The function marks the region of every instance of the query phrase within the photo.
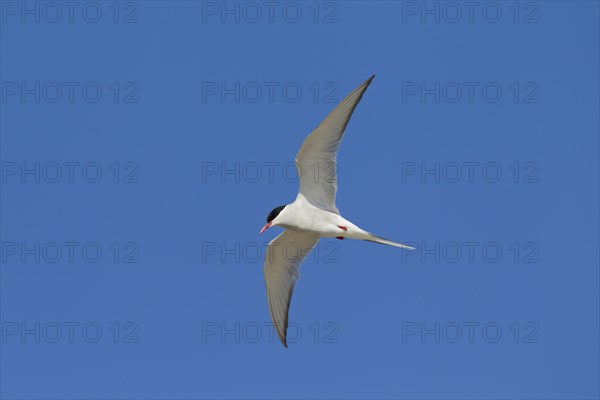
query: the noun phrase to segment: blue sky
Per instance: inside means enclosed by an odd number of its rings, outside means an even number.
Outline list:
[[[599,53],[598,2],[591,1],[482,2],[471,6],[458,2],[294,2],[262,3],[165,1],[54,3],[1,1],[0,6],[1,84],[1,316],[0,393],[3,398],[582,398],[599,398]],[[372,74],[377,74],[350,122],[339,155],[338,206],[344,216],[377,235],[416,245],[415,253],[366,242],[323,240],[303,265],[290,310],[289,349],[272,337],[262,270],[263,245],[278,234],[279,227],[257,236],[270,209],[294,200],[298,183],[291,163],[302,141],[339,100]]]

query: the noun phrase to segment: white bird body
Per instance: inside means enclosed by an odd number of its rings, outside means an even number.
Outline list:
[[[342,217],[335,203],[337,188],[337,171],[336,156],[344,132],[352,114],[366,89],[374,77],[372,76],[344,98],[304,141],[296,157],[296,165],[300,178],[300,192],[293,203],[273,209],[267,218],[267,223],[260,233],[272,226],[284,227],[285,231],[269,243],[265,260],[264,270],[270,314],[279,338],[286,348],[286,340],[289,307],[293,290],[299,275],[299,266],[321,238],[356,239],[369,241],[407,249],[414,249],[409,246],[375,236]]]
[[[313,205],[300,193],[295,201],[283,209],[272,224],[272,226],[279,226],[284,228],[317,234],[321,237],[337,238],[367,239],[369,234],[340,215],[332,212],[323,210]],[[339,227],[344,226],[346,230]]]

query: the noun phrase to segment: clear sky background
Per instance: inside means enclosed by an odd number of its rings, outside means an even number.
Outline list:
[[[1,318],[0,393],[3,398],[436,398],[599,398],[599,7],[596,1],[481,2],[473,7],[459,3],[362,1],[272,3],[165,1],[53,3],[1,1],[1,9]],[[270,209],[294,200],[298,187],[291,162],[304,138],[344,96],[372,74],[377,74],[351,120],[339,154],[338,206],[345,217],[377,235],[416,245],[414,253],[366,242],[323,240],[305,263],[292,301],[288,350],[271,336],[263,273],[264,244],[280,232],[279,227],[257,236]]]

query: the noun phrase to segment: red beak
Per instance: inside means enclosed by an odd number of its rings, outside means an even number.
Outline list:
[[[259,233],[259,235],[261,234],[271,226],[271,223],[270,222],[264,225],[264,226]]]

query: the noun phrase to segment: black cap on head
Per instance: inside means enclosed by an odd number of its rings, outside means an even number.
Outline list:
[[[268,215],[267,218],[267,223],[269,223],[273,221],[286,206],[287,205],[283,205],[273,209]]]

